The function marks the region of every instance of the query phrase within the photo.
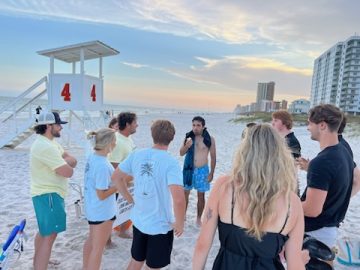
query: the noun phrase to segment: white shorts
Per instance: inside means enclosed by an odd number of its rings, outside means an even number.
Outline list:
[[[306,232],[306,234],[311,236],[322,242],[328,246],[328,247],[332,248],[336,246],[336,241],[338,232],[338,228],[336,227],[324,227],[322,228],[314,231],[308,232]]]

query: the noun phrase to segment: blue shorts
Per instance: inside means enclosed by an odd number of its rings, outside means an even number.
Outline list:
[[[34,207],[38,225],[40,235],[44,237],[49,236],[54,233],[58,233],[62,232],[66,230],[66,216],[65,209],[64,200],[61,196],[56,193],[48,193],[32,197]]]
[[[207,165],[205,165],[199,168],[195,168],[193,172],[192,179],[192,184],[190,185],[184,185],[184,189],[187,190],[195,189],[199,192],[205,192],[210,190],[210,184],[208,180],[209,172],[209,166]]]

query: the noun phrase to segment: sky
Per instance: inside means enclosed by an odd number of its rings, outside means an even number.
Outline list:
[[[360,32],[360,0],[305,0],[298,2],[282,0],[262,1],[224,0],[220,1],[156,0],[109,0],[105,1],[85,0],[70,1],[40,0],[1,0],[0,5],[0,96],[17,96],[49,72],[49,58],[37,54],[38,51],[89,41],[98,40],[118,50],[120,54],[103,59],[104,91],[104,103],[224,112],[232,111],[237,104],[245,105],[255,101],[258,82],[275,81],[275,100],[285,99],[290,102],[299,98],[309,99],[313,64],[315,59],[332,46]],[[86,74],[97,75],[97,62],[89,61],[85,63]],[[71,65],[55,62],[55,72],[71,72]]]

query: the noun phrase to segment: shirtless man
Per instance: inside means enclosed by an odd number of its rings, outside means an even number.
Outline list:
[[[214,137],[210,136],[205,127],[205,119],[199,116],[195,116],[192,121],[192,131],[187,133],[183,144],[180,149],[180,155],[185,157],[183,172],[184,187],[186,202],[186,208],[187,210],[190,192],[193,188],[197,190],[198,195],[197,210],[197,225],[201,226],[201,216],[203,212],[205,204],[205,192],[210,190],[210,183],[213,179],[216,162],[216,150]],[[209,153],[211,159],[209,171],[208,160]]]

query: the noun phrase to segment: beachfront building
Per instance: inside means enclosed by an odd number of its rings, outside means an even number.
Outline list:
[[[271,81],[272,82],[264,83],[259,82],[257,88],[257,92],[256,103],[258,104],[258,108],[260,111],[261,104],[263,100],[272,101],[273,101],[274,97],[275,87],[275,82]]]
[[[360,36],[353,36],[342,42],[339,42],[325,52],[315,60],[312,80],[311,95],[311,107],[315,106],[322,103],[330,103],[335,105],[345,112],[352,114],[360,114]]]
[[[289,109],[289,113],[298,114],[307,114],[310,109],[310,101],[305,99],[297,99],[299,100],[295,100],[290,104]]]

